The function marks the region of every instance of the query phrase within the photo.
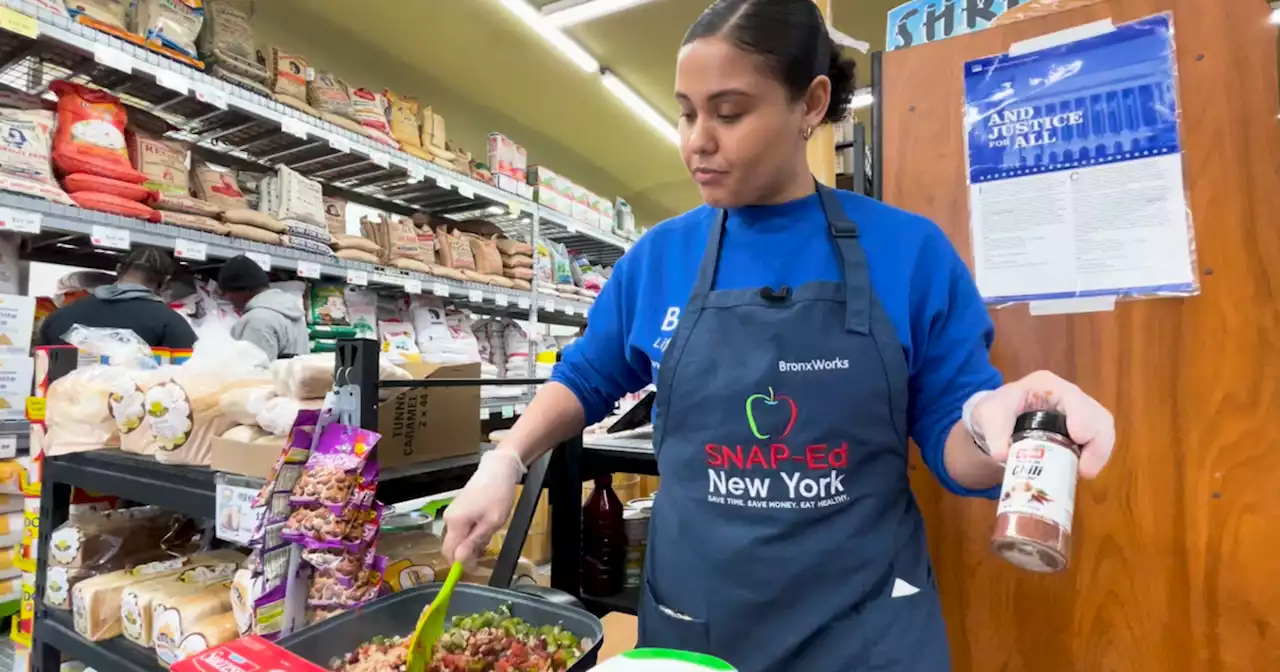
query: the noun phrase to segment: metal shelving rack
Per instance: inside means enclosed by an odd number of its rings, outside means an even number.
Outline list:
[[[0,69],[0,86],[38,95],[46,94],[52,80],[67,79],[104,89],[120,97],[133,110],[157,117],[178,130],[169,135],[193,143],[198,154],[268,169],[283,163],[324,184],[327,191],[401,215],[423,212],[454,220],[484,219],[508,234],[531,241],[552,239],[584,254],[595,264],[613,264],[631,244],[612,232],[578,221],[522,197],[387,146],[369,138],[208,75],[193,68],[62,17],[26,0],[0,0]],[[272,268],[297,272],[301,266],[324,277],[350,279],[363,273],[370,285],[438,295],[473,309],[546,323],[582,326],[590,303],[541,293],[535,279],[532,291],[515,290],[365,264],[60,205],[14,195],[0,195],[0,227],[31,234],[31,258],[98,259],[118,251],[93,243],[95,226],[127,232],[130,242],[173,248],[179,240],[205,244],[209,259],[226,258],[249,251],[268,256]],[[7,226],[14,212],[39,215],[35,228]]]
[[[215,510],[215,471],[206,468],[160,464],[153,459],[116,450],[102,450],[44,458],[37,572],[36,609],[31,662],[34,672],[58,671],[63,654],[104,672],[154,672],[162,669],[153,652],[119,637],[99,642],[90,642],[75,631],[69,612],[48,608],[43,604],[49,540],[54,530],[69,519],[69,506],[72,488],[82,488],[140,503],[151,504],[193,517],[210,518]],[[388,469],[381,473],[377,497],[387,505],[411,500],[432,492],[445,492],[461,488],[475,471],[483,446],[477,446],[477,453]],[[338,355],[339,369],[350,364],[352,380],[361,380],[365,372],[371,373],[375,391],[361,398],[370,402],[371,413],[361,418],[376,426],[378,347],[373,341],[346,340]],[[509,585],[522,544],[505,547],[493,574],[492,585]],[[51,360],[50,381],[74,369],[75,357]],[[530,467],[528,479],[541,483],[548,461],[544,459]],[[527,531],[527,521],[523,530],[512,524],[522,542]],[[521,379],[508,384],[530,384],[538,382]],[[529,506],[527,516],[531,520],[536,497]],[[465,381],[472,385],[493,383],[486,381]]]

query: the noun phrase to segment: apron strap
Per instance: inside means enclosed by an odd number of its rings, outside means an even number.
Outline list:
[[[868,266],[864,250],[858,240],[859,233],[857,224],[848,218],[835,191],[817,182],[818,195],[827,220],[830,233],[834,240],[842,262],[843,278],[846,289],[846,330],[863,335],[870,334],[871,292]],[[720,209],[716,221],[710,228],[707,245],[685,312],[686,317],[701,310],[714,285],[723,234],[727,219],[727,211]]]
[[[830,233],[834,240],[843,265],[843,273],[846,292],[846,330],[861,335],[870,335],[871,293],[869,270],[864,249],[858,240],[859,232],[857,224],[848,218],[835,191],[818,182],[817,189],[828,223]]]

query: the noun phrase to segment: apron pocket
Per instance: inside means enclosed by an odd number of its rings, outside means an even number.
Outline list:
[[[641,598],[638,611],[639,624],[638,629],[638,647],[666,648],[699,653],[708,653],[709,645],[709,635],[707,622],[684,614],[659,603],[646,575],[643,581]]]
[[[860,615],[859,630],[863,636],[865,649],[868,653],[865,670],[874,671],[948,672],[951,668],[948,640],[936,587],[926,586],[914,594],[897,597],[883,597],[867,605]]]

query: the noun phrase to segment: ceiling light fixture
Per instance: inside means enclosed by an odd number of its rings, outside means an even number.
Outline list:
[[[585,72],[597,72],[600,68],[599,62],[584,49],[553,25],[536,9],[524,0],[497,0],[499,4],[530,27],[552,46]]]
[[[604,86],[636,114],[652,126],[657,131],[674,144],[679,145],[680,139],[678,131],[666,118],[647,103],[633,90],[611,72],[606,70],[601,73]]]
[[[855,90],[850,102],[849,109],[860,109],[870,107],[874,102],[872,91],[869,87],[859,89]]]
[[[654,1],[652,0],[561,0],[543,7],[541,11],[551,25],[560,28],[576,25]]]

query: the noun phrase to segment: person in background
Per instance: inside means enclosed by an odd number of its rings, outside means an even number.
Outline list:
[[[271,361],[285,356],[293,356],[309,353],[309,333],[306,325],[300,300],[280,290],[271,288],[268,275],[256,262],[243,255],[227,260],[220,270],[217,281],[221,294],[230,302],[241,316],[231,329],[232,338],[252,343],[262,349]]]
[[[130,329],[153,348],[189,349],[194,346],[196,335],[189,323],[167,305],[160,295],[176,270],[176,264],[169,253],[154,247],[140,247],[132,249],[118,266],[115,283],[92,288],[87,296],[61,307],[44,320],[37,338],[40,345],[64,345],[63,336],[76,324],[87,327]]]
[[[620,259],[592,309],[587,333],[569,348],[527,409],[495,449],[485,452],[472,478],[445,512],[444,555],[461,562],[475,560],[511,512],[515,489],[529,464],[608,414],[620,397],[657,383],[653,447],[662,481],[651,511],[639,604],[638,645],[710,653],[742,672],[946,672],[952,665],[922,517],[910,487],[908,438],[914,440],[927,467],[946,489],[961,496],[998,498],[1016,419],[1026,409],[1050,407],[1067,415],[1083,478],[1098,477],[1116,444],[1112,414],[1077,386],[1045,370],[1006,383],[988,356],[995,330],[969,271],[943,232],[933,222],[867,197],[819,185],[806,164],[806,147],[818,125],[842,120],[855,86],[853,66],[834,44],[818,7],[810,0],[719,0],[692,25],[677,56],[675,91],[682,158],[702,193],[704,205],[653,227]]]

